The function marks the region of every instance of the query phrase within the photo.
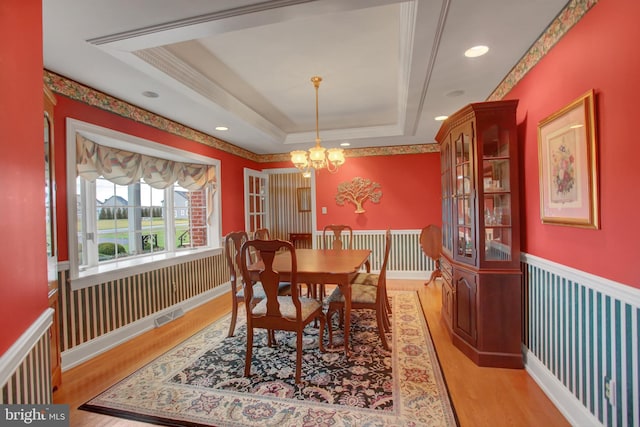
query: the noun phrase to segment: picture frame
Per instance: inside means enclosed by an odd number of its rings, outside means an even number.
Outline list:
[[[538,144],[541,215],[542,223],[595,229],[599,228],[597,140],[595,112],[595,95],[593,90],[590,90],[561,109],[542,120],[538,124]]]
[[[301,187],[297,189],[297,204],[298,212],[311,212],[311,187]]]

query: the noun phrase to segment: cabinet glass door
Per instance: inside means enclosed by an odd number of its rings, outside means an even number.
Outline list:
[[[454,144],[455,148],[455,193],[456,229],[457,235],[456,258],[469,262],[475,262],[475,254],[473,230],[474,206],[473,194],[472,190],[474,187],[473,183],[472,152],[472,138],[471,133],[466,130],[456,135]]]
[[[512,261],[512,221],[510,185],[509,131],[501,131],[499,127],[495,124],[484,131],[482,137],[483,159],[483,171],[482,178],[484,218],[484,258],[488,261]]]
[[[441,174],[442,210],[442,240],[443,250],[450,254],[453,253],[453,203],[453,199],[451,179],[452,150],[450,140],[448,139],[442,144],[441,153]]]

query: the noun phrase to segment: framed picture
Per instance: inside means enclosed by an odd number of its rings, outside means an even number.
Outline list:
[[[538,143],[541,213],[542,223],[599,229],[597,150],[594,91],[591,90],[557,112],[540,121],[538,125]]]
[[[311,187],[302,187],[297,189],[297,202],[298,212],[311,212]]]

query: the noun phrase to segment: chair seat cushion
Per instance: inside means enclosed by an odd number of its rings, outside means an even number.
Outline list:
[[[379,276],[378,274],[366,273],[358,273],[352,281],[351,283],[354,284],[359,284],[371,286],[378,286]]]
[[[377,288],[374,286],[362,284],[351,284],[351,299],[352,303],[367,304],[373,304],[376,302]],[[327,299],[327,303],[336,302],[344,304],[346,302],[343,294],[339,287],[336,287],[332,293]]]
[[[296,320],[296,310],[291,297],[289,296],[278,296],[278,302],[282,316],[291,320]],[[317,300],[312,298],[301,297],[299,298],[301,305],[301,314],[302,320],[306,320],[313,312],[322,307],[322,303]],[[252,313],[256,316],[264,316],[267,312],[267,300],[263,299],[253,308]]]
[[[256,299],[265,299],[266,295],[262,286],[261,282],[256,282],[253,286],[253,297]],[[279,284],[278,295],[290,295],[291,286],[289,282],[282,282]],[[244,290],[242,287],[237,293],[238,298],[244,298]]]

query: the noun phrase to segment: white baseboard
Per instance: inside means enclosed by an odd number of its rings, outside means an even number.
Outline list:
[[[565,417],[572,426],[587,427],[604,425],[597,418],[593,416],[585,406],[552,374],[536,356],[523,346],[523,351],[525,362],[525,368],[530,376],[534,379],[544,392]]]
[[[85,362],[107,351],[144,333],[155,328],[154,320],[159,316],[170,313],[179,308],[182,308],[186,312],[199,306],[230,291],[230,284],[227,283],[209,291],[158,312],[92,340],[88,341],[62,353],[62,370],[65,371]]]

